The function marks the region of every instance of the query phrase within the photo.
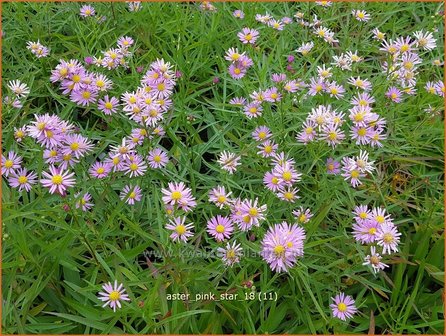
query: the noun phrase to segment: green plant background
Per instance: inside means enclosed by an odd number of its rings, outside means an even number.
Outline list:
[[[443,116],[430,116],[423,110],[429,106],[443,110],[442,98],[425,93],[424,82],[443,79],[442,67],[432,66],[431,61],[444,55],[442,17],[436,14],[442,7],[440,3],[336,3],[326,9],[311,3],[216,3],[217,13],[201,12],[194,3],[144,3],[142,12],[128,13],[125,3],[95,3],[96,12],[107,17],[104,23],[78,17],[80,3],[2,3],[2,43],[3,93],[8,80],[20,79],[32,89],[22,110],[2,109],[2,151],[15,150],[23,157],[29,170],[45,170],[40,147],[27,137],[21,144],[14,143],[13,128],[30,122],[34,114],[53,113],[73,122],[96,144],[95,152],[74,168],[78,179],[75,190],[92,193],[95,205],[91,212],[63,211],[65,202],[73,208],[73,190],[64,201],[38,185],[29,193],[20,194],[2,181],[3,265],[3,300],[2,319],[3,333],[79,333],[368,333],[442,334],[444,323],[442,290],[444,284],[443,181]],[[159,143],[168,149],[171,161],[164,171],[152,170],[137,180],[145,193],[142,201],[131,208],[120,201],[118,193],[128,179],[122,178],[94,181],[87,179],[87,168],[109,144],[117,144],[133,127],[122,113],[107,122],[95,108],[79,108],[49,82],[50,72],[61,59],[82,59],[113,47],[118,37],[128,34],[137,41],[129,70],[102,71],[114,81],[113,95],[136,89],[142,75],[136,72],[136,66],[146,67],[157,58],[164,58],[182,72],[173,97],[174,110],[165,127],[167,138]],[[330,103],[343,112],[349,108],[348,98],[337,101],[327,96],[303,99],[301,93],[283,98],[275,111],[267,107],[261,119],[248,120],[228,103],[229,99],[271,86],[270,74],[285,71],[287,55],[295,55],[296,76],[308,81],[318,65],[331,63],[331,56],[354,49],[367,60],[354,66],[351,73],[372,79],[376,101],[374,111],[387,119],[389,136],[382,149],[369,149],[371,158],[376,161],[377,171],[356,191],[340,178],[325,174],[325,158],[359,154],[358,145],[343,144],[333,150],[323,143],[299,144],[293,138],[313,106]],[[217,245],[205,232],[205,222],[212,216],[223,212],[207,202],[208,189],[221,183],[238,196],[258,199],[269,207],[267,221],[253,232],[254,242],[241,232],[235,235],[249,253],[259,252],[259,242],[268,226],[286,220],[293,221],[292,211],[299,205],[308,206],[315,215],[306,227],[305,255],[288,274],[273,274],[259,256],[246,256],[238,267],[226,269],[219,259],[190,255],[214,250]],[[438,48],[424,55],[417,86],[418,94],[399,104],[390,103],[384,96],[389,84],[380,69],[382,54],[370,31],[377,27],[392,39],[422,29],[438,28]],[[360,204],[385,207],[403,234],[400,252],[391,259],[388,271],[375,276],[362,263],[367,250],[350,236],[353,208]],[[299,184],[301,198],[294,206],[286,205],[262,187],[263,174],[269,169],[267,161],[258,157],[250,134],[258,123],[270,126],[280,149],[293,156],[304,179]],[[170,181],[186,181],[200,204],[188,218],[195,223],[196,235],[190,244],[173,244],[168,236],[160,189]],[[328,45],[294,22],[280,33],[255,21],[255,14],[268,12],[276,18],[291,16],[302,10],[307,20],[315,13],[339,38],[339,49]],[[277,292],[278,301],[167,301],[166,293],[238,293],[241,298],[251,291],[242,285],[253,278],[256,292]],[[116,312],[102,307],[96,296],[102,283],[115,280],[123,282],[132,301]],[[235,45],[249,54],[255,61],[247,76],[238,82],[229,77],[224,52]],[[359,313],[347,323],[331,318],[330,298],[342,290],[355,298]],[[229,150],[246,153],[242,158],[243,167],[233,177],[222,172],[214,160],[220,151]],[[257,49],[242,47],[235,34],[246,26],[261,31]],[[26,48],[26,42],[38,40],[52,49],[50,57],[38,60]],[[306,60],[293,52],[299,45],[314,39],[315,47]],[[353,19],[351,9],[365,8],[373,19],[364,25]],[[239,8],[247,14],[244,20],[235,19],[230,13]],[[350,74],[336,71],[336,80],[344,84]],[[146,260],[144,250],[165,256]],[[144,151],[157,144],[145,142]]]

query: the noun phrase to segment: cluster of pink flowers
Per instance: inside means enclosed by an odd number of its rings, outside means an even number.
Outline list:
[[[359,156],[353,157],[344,157],[341,162],[342,164],[341,171],[342,169],[342,175],[346,181],[349,181],[354,188],[362,184],[360,178],[363,178],[367,176],[367,174],[371,174],[374,169],[374,161],[369,161],[367,152],[361,150]]]
[[[370,105],[375,100],[367,93],[360,93],[350,101],[353,106],[349,111],[349,118],[352,123],[350,130],[351,139],[355,141],[357,145],[366,145],[382,147],[381,141],[386,138],[385,131],[386,120],[377,114],[372,112]],[[331,105],[320,105],[314,108],[303,123],[303,129],[296,137],[297,141],[305,144],[317,140],[321,140],[325,141],[334,148],[335,146],[339,144],[345,139],[345,134],[341,127],[345,122],[343,113],[332,109]]]
[[[29,49],[37,58],[41,58],[46,57],[49,55],[50,51],[48,47],[42,45],[39,40],[36,42],[28,41],[27,44],[27,49]]]
[[[126,60],[132,56],[132,54],[129,49],[134,44],[134,40],[128,36],[121,36],[117,41],[117,47],[102,52],[102,57],[93,57],[92,63],[99,67],[105,68],[109,70],[115,69],[121,66],[128,69],[128,60]]]
[[[237,79],[241,79],[246,75],[247,71],[253,64],[252,59],[247,56],[244,52],[240,53],[237,48],[231,48],[226,52],[225,59],[231,62],[228,68],[228,71],[232,78]]]
[[[304,252],[303,248],[304,246],[304,241],[306,237],[304,229],[296,224],[291,225],[286,222],[282,222],[281,224],[276,224],[272,227],[269,228],[262,241],[262,247],[261,254],[263,258],[270,266],[273,271],[280,272],[286,272],[296,264],[298,257],[303,256]]]
[[[99,97],[112,87],[112,81],[102,74],[98,73],[90,72],[77,60],[71,60],[67,62],[63,60],[61,60],[54,70],[52,70],[50,79],[52,83],[60,82],[60,88],[63,90],[62,93],[70,96],[70,100],[81,106],[88,106],[91,104],[97,103]]]
[[[370,247],[370,254],[366,256],[363,265],[370,265],[374,273],[384,270],[388,265],[381,261],[383,257],[375,250],[379,247],[383,248],[381,254],[388,255],[398,251],[398,247],[400,240],[401,232],[400,234],[389,213],[388,215],[385,209],[376,207],[369,209],[368,205],[359,205],[361,206],[356,206],[353,212],[355,222],[353,225],[353,235],[355,240]]]
[[[280,19],[275,19],[269,14],[267,13],[263,15],[261,14],[256,14],[255,19],[259,22],[268,26],[272,28],[280,31],[284,29],[285,25],[292,23],[293,21],[292,19],[288,17],[284,17]]]

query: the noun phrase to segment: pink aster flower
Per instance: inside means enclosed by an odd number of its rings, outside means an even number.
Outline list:
[[[344,294],[345,293],[341,293],[337,295],[336,294],[335,298],[331,298],[334,302],[333,304],[329,304],[332,310],[333,316],[340,319],[344,321],[348,318],[350,318],[357,312],[357,308],[355,306],[355,302],[352,297]]]
[[[363,10],[352,10],[352,13],[355,18],[359,21],[365,22],[370,20],[370,14]]]
[[[9,151],[7,157],[6,157],[2,155],[1,170],[1,174],[6,177],[7,177],[17,169],[21,167],[22,159],[23,158],[19,156],[13,151]]]
[[[345,90],[342,85],[337,84],[334,80],[333,82],[327,82],[325,91],[330,94],[330,97],[334,97],[337,99],[338,99],[344,96]]]
[[[365,174],[359,170],[360,169],[356,166],[356,162],[350,158],[343,158],[342,163],[342,168],[343,174],[341,174],[344,178],[344,180],[349,181],[354,188],[363,183],[360,180],[361,177],[365,177]]]
[[[173,241],[180,241],[187,242],[188,239],[193,236],[193,223],[185,224],[186,217],[184,216],[180,216],[182,217],[176,217],[174,218],[169,220],[170,223],[166,225],[166,229],[173,231],[170,237]]]
[[[26,168],[20,168],[15,171],[12,172],[9,178],[9,183],[11,187],[16,188],[21,192],[24,188],[28,193],[31,189],[33,184],[36,184],[37,180],[37,174],[31,171],[29,173]]]
[[[252,132],[252,136],[254,140],[259,141],[264,141],[268,139],[272,136],[272,134],[269,128],[265,126],[259,126]]]
[[[310,120],[306,120],[303,125],[303,130],[296,136],[296,140],[305,144],[314,140],[315,140],[317,134],[316,131],[316,127],[317,127],[316,123]]]
[[[90,202],[92,197],[90,193],[86,193],[82,195],[79,193],[75,195],[76,200],[77,198],[76,204],[76,208],[81,208],[81,210],[85,212],[92,208],[94,205],[94,204]]]
[[[240,19],[243,19],[245,16],[244,12],[240,10],[236,10],[233,12],[233,16]]]
[[[278,178],[280,184],[286,184],[290,186],[299,181],[300,181],[302,174],[298,173],[295,168],[293,164],[287,161],[286,161],[281,164],[276,164],[272,172],[273,172],[274,176]]]
[[[440,80],[436,82],[434,86],[435,89],[435,93],[439,96],[444,97],[445,93],[445,85],[443,81],[441,80]]]
[[[278,144],[274,143],[274,141],[268,140],[266,140],[256,147],[260,150],[256,153],[258,154],[265,158],[270,157],[276,154],[276,150],[278,149]]]
[[[125,295],[125,290],[122,283],[118,286],[116,279],[113,286],[110,282],[106,284],[102,285],[102,287],[105,292],[98,292],[98,299],[106,303],[102,307],[110,306],[114,310],[112,311],[116,312],[116,307],[121,308],[121,300],[126,301],[131,301],[126,293]]]
[[[399,233],[396,226],[392,224],[384,223],[378,229],[376,237],[376,241],[378,245],[383,247],[382,254],[389,254],[393,251],[394,252],[398,252],[398,246],[400,239],[401,233]]]
[[[166,166],[169,160],[167,155],[166,152],[159,148],[155,148],[149,152],[148,158],[149,166],[152,168],[162,168]]]
[[[226,192],[225,187],[223,186],[218,186],[214,188],[209,192],[209,201],[213,203],[218,207],[221,209],[226,205],[230,205],[231,200],[230,198],[230,194],[231,196],[232,192]]]
[[[92,6],[88,5],[85,5],[80,8],[80,16],[85,17],[95,16],[96,13],[94,8]]]
[[[292,188],[291,186],[282,186],[284,187],[279,187],[277,193],[278,198],[287,202],[294,203],[296,199],[300,198],[301,197],[297,196],[297,192],[300,190],[296,188]]]
[[[84,106],[88,106],[92,103],[96,102],[97,97],[98,93],[97,89],[92,87],[93,86],[85,86],[85,87],[73,90],[70,95],[71,100],[79,105]]]
[[[326,142],[334,148],[337,144],[340,144],[345,137],[345,136],[344,132],[340,128],[338,124],[329,124],[322,127],[322,133],[320,137],[321,140],[325,140]]]
[[[228,70],[232,78],[236,79],[240,79],[244,77],[246,75],[247,69],[240,64],[242,63],[237,62],[236,63],[230,64]]]
[[[365,256],[365,261],[362,265],[371,265],[372,267],[373,272],[376,273],[384,269],[389,266],[382,262],[381,263],[382,257],[379,253],[376,252],[376,248],[375,246],[371,246],[371,250],[370,255]]]
[[[372,243],[377,239],[378,230],[380,226],[379,225],[376,221],[370,220],[368,219],[361,222],[354,223],[352,229],[353,227],[353,231],[352,233],[355,239],[363,244],[367,244]]]
[[[296,225],[290,225],[285,222],[280,224],[276,224],[272,227],[269,228],[262,241],[262,247],[261,254],[263,258],[269,265],[273,271],[280,272],[288,272],[289,269],[294,266],[297,261],[297,258],[303,255],[304,253],[303,249],[304,241],[306,237],[304,229]]]
[[[254,201],[247,199],[240,203],[240,214],[237,219],[238,225],[239,223],[239,228],[243,231],[247,231],[253,226],[260,226],[260,221],[265,220],[265,213],[267,210],[267,205],[258,205],[258,201],[257,197]]]
[[[127,160],[125,160],[123,164],[123,168],[124,174],[128,174],[131,178],[133,177],[140,176],[144,175],[147,169],[147,166],[145,162],[141,156],[137,155],[133,155],[132,157]]]
[[[271,27],[275,29],[280,31],[284,29],[284,23],[280,20],[270,19],[267,24]]]
[[[27,135],[27,131],[25,126],[18,128],[14,127],[14,137],[17,142],[21,142],[26,135]]]
[[[99,100],[98,103],[98,110],[103,112],[106,115],[110,115],[114,113],[116,113],[116,108],[117,108],[119,104],[119,100],[117,98],[113,97],[109,98],[108,94],[104,98]]]
[[[118,46],[120,46],[122,48],[127,48],[133,45],[134,41],[131,37],[127,36],[121,36],[117,41]]]
[[[370,210],[369,210],[367,205],[359,205],[361,206],[356,206],[353,212],[355,221],[360,224],[364,223],[366,221],[371,219],[370,214]]]
[[[89,172],[90,176],[100,179],[107,177],[110,172],[111,172],[111,168],[110,164],[103,162],[96,162],[90,167]]]
[[[194,198],[191,193],[191,189],[186,187],[184,183],[182,182],[177,183],[173,182],[168,182],[168,189],[161,189],[163,195],[162,199],[165,204],[177,205],[183,209],[187,209],[192,208],[196,206],[196,202]]]
[[[336,175],[340,173],[340,163],[332,158],[328,158],[326,162],[327,172],[329,174]]]
[[[266,172],[263,179],[263,182],[268,189],[274,192],[276,192],[280,187],[284,185],[284,183],[280,181],[278,177],[275,176],[273,172]]]
[[[240,61],[240,60],[245,54],[245,52],[240,53],[238,49],[239,48],[230,48],[226,53],[224,59],[234,63]]]
[[[207,223],[207,232],[219,242],[224,240],[229,239],[234,229],[232,221],[229,217],[218,215],[216,217],[212,217]]]
[[[64,143],[61,147],[61,153],[64,155],[69,154],[73,155],[77,160],[92,150],[94,146],[91,143],[87,138],[79,134],[67,134],[64,138]]]
[[[356,140],[355,144],[360,145],[365,145],[369,143],[372,135],[373,130],[371,127],[363,126],[353,126],[350,133],[352,140]]]
[[[242,106],[245,105],[246,101],[246,98],[240,97],[234,97],[236,98],[232,98],[229,102],[229,104],[238,106]]]
[[[401,95],[402,97],[402,92],[397,88],[393,86],[389,88],[389,89],[385,94],[388,98],[397,103],[401,102],[402,100]]]
[[[234,264],[239,263],[242,252],[243,251],[240,245],[235,240],[232,244],[228,242],[225,248],[219,247],[217,250],[217,254],[222,260],[225,265],[232,267]]]
[[[237,170],[237,166],[241,165],[240,160],[240,156],[237,156],[236,154],[225,151],[223,151],[220,155],[217,161],[220,165],[222,169],[232,174]]]
[[[245,44],[254,44],[256,40],[257,40],[259,36],[259,32],[257,30],[248,28],[244,27],[246,28],[241,29],[243,30],[237,34],[237,36],[242,43]]]
[[[293,211],[292,213],[295,218],[296,218],[298,223],[301,224],[305,224],[309,222],[309,221],[313,216],[310,209],[306,208],[305,210],[302,206],[298,209]]]
[[[142,197],[142,192],[141,188],[137,185],[134,186],[134,187],[130,185],[126,185],[122,190],[120,194],[120,198],[121,200],[125,200],[126,203],[130,205],[134,205],[135,203],[140,201]]]
[[[281,100],[282,96],[278,91],[279,90],[275,87],[273,87],[271,88],[266,90],[264,94],[265,94],[265,101],[272,102],[277,102]]]
[[[74,172],[70,173],[59,168],[53,166],[49,166],[49,172],[42,172],[42,176],[46,178],[40,180],[40,181],[44,187],[49,188],[49,192],[52,194],[56,192],[64,196],[67,188],[75,185]]]
[[[286,79],[286,74],[282,73],[278,74],[279,73],[273,73],[271,76],[271,80],[276,83],[280,83],[285,81]]]

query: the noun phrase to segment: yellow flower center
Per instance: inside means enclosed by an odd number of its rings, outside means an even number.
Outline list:
[[[217,202],[222,203],[226,202],[226,197],[222,195],[217,198]]]
[[[367,132],[368,131],[364,128],[359,128],[358,131],[358,135],[361,136],[365,136]]]
[[[385,235],[384,233],[383,240],[384,242],[388,244],[393,242],[394,240],[394,238],[392,234],[390,233],[386,233]]]
[[[235,61],[236,61],[240,58],[240,54],[236,53],[235,53],[231,55],[231,59]]]
[[[362,211],[359,215],[360,218],[362,219],[366,219],[367,217],[367,213],[363,212]]]
[[[404,52],[408,51],[410,47],[409,46],[408,44],[403,44],[400,49],[403,53]]]
[[[280,180],[276,177],[272,177],[271,182],[273,184],[277,185],[279,181]]]
[[[373,227],[368,230],[368,234],[375,235],[377,230],[375,230],[377,229]]]
[[[106,170],[102,167],[98,167],[100,168],[97,168],[96,172],[99,174],[103,174],[105,171]]]
[[[85,12],[85,13],[88,17],[91,13],[91,10],[89,9],[88,8]]]
[[[175,192],[172,192],[171,197],[174,200],[178,200],[182,198],[182,196],[181,192],[177,191],[173,191]]]
[[[287,171],[282,174],[282,178],[286,181],[291,181],[292,177],[292,173],[288,171]]]
[[[266,137],[266,132],[262,132],[264,131],[260,132],[259,131],[258,137],[261,139],[265,139]]]
[[[351,173],[351,177],[354,178],[358,178],[360,174],[358,170],[353,170]]]
[[[97,80],[96,82],[96,86],[101,88],[105,86],[105,82],[102,80]]]
[[[345,312],[347,310],[347,306],[346,304],[341,302],[342,303],[339,303],[337,307],[340,312]]]
[[[104,105],[106,109],[112,109],[113,108],[113,104],[110,102],[106,102]]]
[[[328,136],[329,140],[335,140],[337,139],[337,135],[336,132],[332,131],[330,131]]]
[[[183,235],[186,231],[186,227],[185,226],[180,224],[181,225],[178,225],[175,229],[175,230],[179,235]]]
[[[136,192],[132,191],[129,195],[129,199],[134,199],[136,196]]]
[[[231,249],[227,251],[226,254],[226,258],[229,259],[234,259],[236,256],[235,251],[232,249]]]
[[[252,34],[250,33],[246,35],[245,34],[245,38],[247,41],[251,41],[252,39]]]
[[[305,214],[301,214],[299,217],[299,221],[302,223],[306,221],[307,217]]]
[[[80,75],[73,75],[72,80],[75,84],[76,83],[80,82],[81,79]]]
[[[363,19],[365,17],[364,13],[360,12],[357,14],[358,18]]]
[[[258,210],[255,208],[250,208],[249,213],[250,216],[256,216],[258,214]]]
[[[91,97],[91,93],[89,91],[85,91],[82,93],[82,97],[85,99],[89,99]]]
[[[328,165],[328,170],[330,170],[330,171],[334,170],[334,163],[333,165],[332,163]]]
[[[251,219],[250,216],[246,215],[248,216],[244,216],[243,219],[243,220],[245,223],[249,223]]]
[[[311,134],[313,131],[313,127],[307,127],[305,130],[306,134]]]
[[[396,99],[397,98],[397,94],[396,93],[392,93],[391,96],[392,99]]]
[[[271,153],[273,148],[271,147],[273,146],[267,145],[264,149],[265,153],[269,154]]]
[[[285,192],[284,194],[284,198],[288,200],[292,200],[294,197],[293,193],[289,192]]]
[[[219,233],[223,233],[225,231],[225,227],[222,225],[220,224],[216,226],[216,232]]]
[[[256,114],[257,110],[257,108],[255,107],[251,107],[249,110],[250,113],[252,114]]]
[[[234,73],[238,75],[239,73],[240,75],[241,71],[239,68],[235,68],[234,71]]]
[[[62,68],[59,70],[59,74],[62,76],[66,76],[68,72],[68,69],[66,68]]]
[[[112,291],[109,295],[109,300],[112,301],[116,301],[120,299],[121,294],[117,291]]]
[[[58,175],[54,175],[52,178],[52,183],[58,185],[62,184],[63,180],[63,178],[59,173]]]
[[[166,90],[165,89],[165,84],[163,83],[161,83],[157,85],[157,89],[160,91]]]
[[[28,179],[25,175],[20,176],[18,177],[18,181],[20,184],[24,184],[27,183]]]
[[[78,149],[79,149],[79,143],[75,142],[70,145],[70,149],[74,151]]]
[[[384,33],[380,32],[377,33],[377,38],[381,40],[382,39],[384,39],[384,35],[385,37]]]
[[[161,157],[159,155],[155,155],[157,156],[154,156],[153,160],[158,163],[161,161]]]
[[[285,250],[285,247],[281,245],[278,245],[274,247],[273,252],[277,255],[275,256],[280,256],[284,254]]]
[[[384,223],[385,222],[385,218],[383,216],[379,215],[377,216],[376,217],[376,221],[380,224]]]
[[[334,87],[330,89],[331,94],[335,95],[339,93],[337,92],[339,92],[337,88]]]
[[[276,93],[272,93],[271,96],[271,98],[276,99],[278,98],[278,94]]]
[[[319,84],[317,86],[316,84],[315,90],[316,92],[320,92],[323,88],[323,86]]]
[[[9,168],[13,167],[13,161],[11,160],[6,160],[4,165],[5,165],[6,168]]]

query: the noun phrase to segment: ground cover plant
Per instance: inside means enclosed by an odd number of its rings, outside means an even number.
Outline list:
[[[299,334],[376,333],[441,334],[444,328],[443,121],[444,78],[443,67],[444,42],[442,3],[347,3],[315,2],[249,3],[138,3],[2,3],[2,333],[90,334],[107,333],[147,334],[152,333],[279,333]]]

